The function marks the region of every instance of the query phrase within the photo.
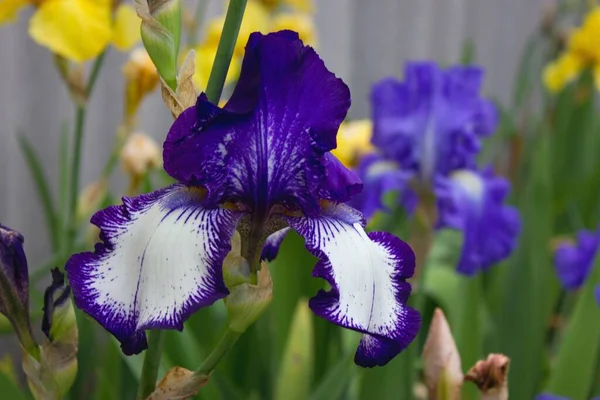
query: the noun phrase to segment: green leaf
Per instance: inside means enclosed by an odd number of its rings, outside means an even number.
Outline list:
[[[314,343],[312,317],[307,301],[300,301],[297,305],[291,327],[275,388],[275,394],[274,398],[277,400],[303,400],[308,398],[310,392],[313,369]]]
[[[309,400],[333,400],[340,399],[350,383],[358,373],[358,368],[352,361],[353,358],[351,354],[340,359],[338,363],[332,368],[329,371],[321,383],[310,396]]]
[[[588,278],[566,329],[549,382],[548,392],[559,395],[568,397],[572,400],[587,400],[594,381],[594,376],[593,372],[600,354],[600,308],[594,295],[594,290],[600,282],[600,256],[597,256],[592,273]]]
[[[17,136],[19,146],[25,158],[29,170],[34,181],[38,196],[43,208],[48,232],[53,248],[57,248],[58,244],[59,230],[58,220],[53,199],[51,193],[47,177],[45,176],[44,169],[41,164],[38,156],[34,148],[25,135],[21,134]]]
[[[482,357],[483,343],[483,315],[482,308],[483,304],[482,282],[482,271],[475,276],[471,277],[461,276],[458,293],[460,293],[458,304],[455,316],[451,321],[451,326],[455,336],[457,347],[461,357],[461,364],[465,370],[471,368]],[[473,400],[479,397],[477,389],[474,385],[463,385],[461,399],[464,400]]]
[[[508,270],[505,276],[503,302],[504,306],[496,321],[497,339],[500,345],[499,350],[511,358],[510,389],[512,399],[531,399],[538,392],[542,369],[545,357],[544,345],[549,319],[558,295],[558,286],[553,269],[549,251],[549,245],[553,230],[552,207],[552,183],[549,139],[542,134],[527,151],[531,159],[530,172],[519,202],[522,220],[522,231],[519,247],[507,266]],[[543,132],[543,125],[538,129]]]
[[[24,400],[30,397],[25,395],[23,390],[21,390],[13,380],[3,372],[0,371],[0,391],[3,399],[18,400]]]
[[[121,355],[121,349],[116,341],[110,340],[105,343],[103,348],[103,352],[98,354],[98,360],[100,361],[97,366],[97,371],[96,373],[97,381],[95,385],[94,400],[115,399],[122,398],[121,393],[123,383],[123,361]]]
[[[273,296],[275,300],[270,306],[269,315],[274,324],[272,345],[273,349],[273,364],[276,371],[285,346],[296,306],[299,299],[313,297],[324,284],[322,280],[312,278],[311,272],[317,260],[304,248],[304,239],[295,232],[290,232],[282,244],[278,256],[269,266],[273,281]],[[324,361],[323,354],[316,354],[317,362]]]

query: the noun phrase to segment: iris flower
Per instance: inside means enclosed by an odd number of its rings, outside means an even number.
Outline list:
[[[570,36],[565,51],[555,60],[547,65],[544,70],[543,79],[546,86],[549,91],[556,92],[560,90],[567,84],[581,74],[584,69],[589,68],[592,70],[596,87],[600,90],[600,48],[598,45],[600,38],[600,6],[595,6],[586,16],[582,25],[574,30]]]
[[[437,198],[438,220],[438,228],[450,228],[462,231],[464,236],[463,248],[457,271],[466,275],[473,275],[481,269],[486,269],[509,256],[515,247],[517,237],[520,231],[520,222],[518,211],[514,208],[503,204],[510,188],[509,184],[504,178],[495,177],[489,169],[482,172],[467,170],[456,171],[449,178],[438,176],[435,182],[435,191]]]
[[[480,147],[480,138],[491,134],[495,128],[497,118],[494,106],[491,102],[479,96],[483,75],[481,68],[456,66],[442,71],[434,62],[414,62],[406,64],[403,83],[393,78],[385,79],[374,86],[372,93],[373,121],[374,121],[373,143],[385,156],[398,162],[403,169],[416,172],[423,181],[432,182],[434,175],[447,175],[453,170],[475,166],[475,160]]]
[[[417,203],[417,195],[409,186],[411,174],[400,169],[398,165],[393,161],[387,160],[378,154],[370,154],[363,157],[357,169],[357,173],[363,182],[364,186],[364,190],[356,195],[351,201],[350,204],[358,209],[364,214],[367,219],[371,218],[377,211],[390,212],[389,208],[384,202],[384,196],[388,193],[395,192],[397,196],[397,201],[398,205],[403,207],[406,212],[410,214],[415,210]]]
[[[210,102],[201,94],[196,105],[184,111],[173,124],[164,143],[164,169],[180,183],[141,196],[123,199],[123,204],[99,211],[91,220],[101,229],[101,242],[93,252],[74,255],[66,265],[76,304],[116,336],[126,354],[138,353],[147,346],[145,329],[183,329],[183,323],[193,312],[229,295],[223,280],[222,262],[230,250],[232,236],[237,229],[242,239],[242,256],[253,266],[258,266],[266,237],[290,226],[306,239],[306,248],[319,258],[312,275],[325,279],[331,286],[330,291],[321,290],[310,302],[310,307],[318,315],[334,323],[363,333],[354,361],[363,366],[384,365],[415,338],[420,326],[419,313],[406,305],[411,289],[406,281],[414,272],[414,254],[408,245],[393,235],[383,232],[365,233],[363,215],[343,204],[362,188],[360,181],[329,152],[336,146],[336,132],[350,105],[350,94],[346,85],[329,71],[313,49],[303,45],[295,32],[283,31],[267,35],[253,33],[248,42],[239,81],[229,101],[222,109]]]
[[[575,244],[571,243],[563,243],[559,245],[555,251],[554,256],[555,266],[559,280],[564,288],[568,290],[576,289],[582,286],[591,270],[596,256],[598,247],[600,243],[600,233],[591,231],[582,231],[577,234],[577,241]]]
[[[542,393],[544,394],[537,395],[535,399],[536,400],[572,400],[568,397],[560,396],[546,393]],[[595,397],[591,399],[589,400],[600,400],[600,397]]]
[[[78,62],[82,62],[98,56],[110,42],[120,50],[126,50],[132,47],[139,39],[140,20],[131,5],[119,4],[113,16],[113,0],[3,0],[0,4],[0,24],[13,21],[21,9],[29,5],[35,6],[36,10],[29,22],[29,34],[37,43],[66,58]]]

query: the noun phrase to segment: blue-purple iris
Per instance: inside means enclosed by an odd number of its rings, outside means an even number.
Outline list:
[[[28,287],[29,283],[27,259],[23,248],[24,238],[20,233],[0,224],[0,313],[6,316],[14,324],[17,322],[13,319],[20,317],[24,314],[28,313]]]
[[[564,243],[559,245],[555,251],[554,256],[555,266],[559,280],[564,288],[568,290],[576,289],[581,287],[590,273],[595,259],[600,241],[600,232],[594,231],[580,231],[577,235],[577,239],[576,243]]]
[[[571,399],[567,397],[561,396],[545,393],[536,396],[535,400],[571,400]],[[591,399],[589,400],[600,400],[600,397],[595,397]]]
[[[329,71],[313,49],[302,44],[295,32],[283,31],[267,35],[254,33],[249,38],[238,84],[226,105],[221,109],[201,94],[195,106],[184,111],[173,124],[164,143],[164,168],[178,183],[149,194],[123,199],[123,205],[110,207],[95,214],[91,222],[100,227],[102,241],[93,252],[74,255],[66,265],[76,304],[116,336],[126,354],[138,353],[147,346],[145,329],[182,329],[184,321],[196,310],[228,295],[223,279],[222,264],[231,247],[231,239],[237,229],[241,238],[241,254],[253,268],[258,268],[260,260],[273,258],[288,227],[305,237],[306,246],[318,259],[312,275],[325,279],[332,286],[329,291],[320,291],[310,302],[311,310],[334,323],[364,333],[354,360],[361,366],[384,365],[413,341],[420,327],[419,313],[406,305],[411,289],[406,281],[414,272],[414,255],[408,244],[385,232],[366,233],[363,214],[344,204],[362,189],[361,181],[329,152],[336,146],[336,133],[350,106],[350,93],[346,85]]]
[[[459,272],[471,275],[508,257],[515,247],[520,228],[520,220],[516,210],[504,204],[510,185],[506,180],[494,176],[489,170],[477,171],[476,158],[481,146],[481,139],[493,132],[497,123],[497,116],[493,103],[480,96],[483,74],[482,69],[470,66],[455,66],[442,71],[434,62],[412,62],[405,66],[404,81],[385,79],[375,85],[372,92],[373,124],[373,142],[379,153],[365,157],[357,172],[366,188],[352,202],[368,216],[379,210],[387,210],[381,200],[386,192],[397,191],[402,205],[411,213],[416,206],[417,199],[409,184],[419,181],[418,187],[431,187],[436,197],[438,210],[437,228],[457,229],[463,232],[464,244],[458,267]]]
[[[517,237],[520,230],[520,219],[516,209],[504,204],[510,185],[504,178],[496,177],[489,169],[482,172],[470,170],[461,170],[453,172],[449,177],[440,176],[435,179],[435,192],[437,200],[438,218],[438,228],[450,228],[462,231],[464,240],[462,252],[457,268],[458,272],[468,275],[473,275],[481,269],[485,269],[509,256],[516,245]]]
[[[374,86],[372,93],[373,123],[374,123],[373,144],[388,158],[397,162],[403,169],[416,173],[423,181],[430,182],[436,176],[445,176],[454,170],[474,167],[477,155],[481,145],[480,139],[494,132],[497,121],[495,108],[489,100],[480,97],[480,91],[483,75],[482,69],[470,66],[457,66],[442,70],[434,62],[414,62],[406,64],[403,82],[393,79],[385,79]]]
[[[350,204],[358,209],[364,214],[367,219],[371,218],[377,211],[390,212],[389,207],[384,204],[384,196],[389,193],[394,192],[397,196],[397,205],[402,207],[409,214],[413,213],[417,204],[417,197],[415,192],[410,188],[409,184],[411,177],[411,173],[401,170],[396,162],[386,159],[378,154],[370,154],[365,156],[361,159],[356,172],[363,182],[363,191],[358,194],[351,200]]]

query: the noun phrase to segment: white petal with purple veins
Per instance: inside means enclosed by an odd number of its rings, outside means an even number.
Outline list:
[[[144,329],[182,329],[184,321],[197,309],[210,304],[228,294],[222,278],[222,261],[230,248],[230,240],[239,216],[228,210],[218,209],[205,209],[200,203],[202,196],[198,190],[176,185],[145,195],[123,199],[123,205],[110,207],[97,213],[92,220],[101,230],[102,244],[98,244],[94,253],[84,253],[73,256],[66,266],[77,305],[96,319],[119,339],[126,353],[137,353],[146,347]]]
[[[384,232],[366,233],[363,228],[362,215],[348,206],[331,204],[325,207],[321,216],[314,218],[299,217],[289,218],[290,225],[306,238],[306,247],[320,259],[312,274],[327,280],[333,288],[328,292],[321,291],[309,303],[315,313],[339,325],[365,333],[354,360],[361,366],[384,365],[407,346],[415,337],[420,326],[420,315],[405,304],[412,288],[406,281],[414,272],[414,254],[408,245],[392,235]]]

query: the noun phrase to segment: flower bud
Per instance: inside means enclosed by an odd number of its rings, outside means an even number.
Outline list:
[[[23,368],[28,378],[29,385],[36,399],[63,398],[71,387],[76,377],[77,369],[78,332],[75,315],[74,308],[70,299],[70,288],[65,282],[64,275],[56,267],[52,272],[52,283],[46,290],[44,296],[44,313],[42,323],[42,330],[44,334],[40,360],[25,356],[23,360]]]
[[[141,133],[133,133],[128,139],[121,151],[120,156],[121,161],[124,171],[134,178],[139,179],[151,169],[159,167],[162,163],[161,151],[157,143],[151,138]]]
[[[464,380],[474,382],[482,393],[482,400],[508,400],[508,382],[507,378],[510,361],[509,358],[502,354],[490,354],[487,359],[478,361],[466,374]]]
[[[178,366],[170,368],[158,384],[156,388],[146,400],[162,400],[185,399],[194,397],[202,387],[208,383],[209,377],[205,375],[194,372]]]
[[[463,379],[460,356],[450,328],[442,310],[438,308],[435,311],[424,347],[423,356],[425,379],[428,390],[428,400],[459,400]]]
[[[26,351],[32,354],[37,354],[37,345],[32,335],[29,319],[28,304],[28,268],[26,256],[23,247],[24,239],[21,234],[6,227],[0,225],[0,313],[7,317],[18,336],[22,346]]]
[[[157,87],[159,80],[158,74],[156,68],[147,52],[143,49],[139,48],[131,52],[129,59],[124,65],[122,70],[125,80],[125,114],[126,118],[130,118],[135,115],[143,98]]]
[[[142,0],[136,0],[136,11],[142,20],[141,31],[142,40],[149,55],[156,67],[160,75],[171,88],[175,90],[177,83],[177,61],[180,43],[182,18],[181,15],[181,5],[180,0]]]
[[[250,269],[246,260],[238,254],[231,254],[235,252],[230,252],[224,263],[224,275],[225,281],[231,293],[223,300],[227,308],[230,320],[229,326],[231,330],[242,334],[249,326],[257,320],[271,302],[272,296],[272,280],[266,263],[261,263],[261,268],[258,272],[256,285],[249,283],[250,277]]]

